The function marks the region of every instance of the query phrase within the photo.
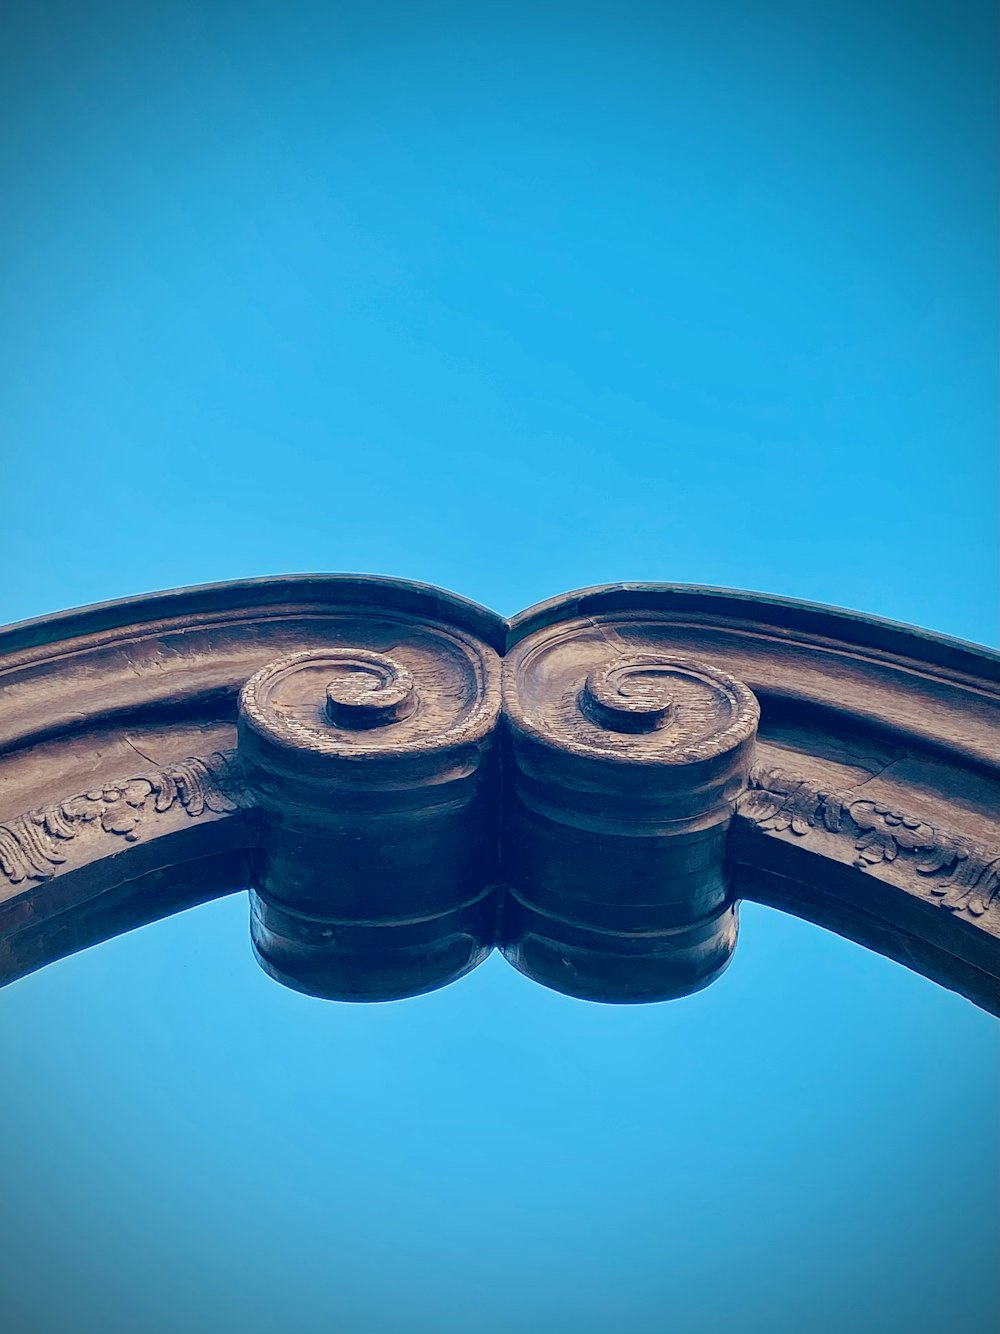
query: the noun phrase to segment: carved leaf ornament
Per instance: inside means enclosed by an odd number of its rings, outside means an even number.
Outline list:
[[[88,828],[135,842],[145,821],[179,806],[192,819],[209,811],[220,814],[234,812],[242,803],[242,781],[234,752],[217,752],[206,759],[192,757],[159,771],[106,784],[53,805],[41,807],[0,826],[0,868],[11,883],[52,878],[56,867],[66,862],[65,845]]]
[[[739,812],[759,828],[806,837],[817,828],[854,839],[854,866],[863,871],[901,858],[913,860],[915,870],[924,877],[947,876],[928,890],[948,910],[981,916],[1000,899],[1000,852],[976,845],[920,819],[856,794],[825,791],[781,769],[753,768],[749,788],[739,801]]]
[[[984,848],[911,815],[857,795],[826,791],[780,768],[752,768],[749,787],[737,803],[740,814],[764,831],[785,832],[804,838],[817,828],[854,838],[854,866],[863,870],[908,857],[923,877],[945,876],[928,890],[948,910],[980,916],[1000,901],[1000,851]],[[11,884],[50,878],[67,859],[62,847],[88,827],[135,842],[145,821],[179,806],[192,819],[206,812],[230,813],[247,804],[243,781],[235,750],[200,758],[192,757],[159,771],[106,784],[0,824],[0,870]]]
[[[554,598],[509,620],[437,588],[365,576],[304,576],[180,590],[72,612],[0,631],[0,984],[120,931],[220,894],[248,891],[251,944],[265,972],[309,994],[356,1000],[395,999],[448,984],[498,948],[524,974],[573,996],[616,1003],[662,999],[692,993],[721,974],[736,948],[741,900],[771,903],[893,957],[993,1010],[1000,990],[1000,852],[990,821],[997,781],[997,659],[987,650],[872,618],[761,595],[669,585],[611,585]],[[156,762],[118,778],[124,727],[136,728]]]

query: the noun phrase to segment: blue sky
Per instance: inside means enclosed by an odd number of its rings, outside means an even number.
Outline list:
[[[996,13],[988,3],[479,3],[331,3],[8,5],[0,47],[0,170],[9,204],[0,217],[0,443],[5,483],[2,621],[180,584],[305,570],[374,571],[438,583],[508,613],[569,588],[621,579],[685,581],[760,590],[856,608],[986,643],[996,641]],[[679,1003],[628,1010],[587,1005],[543,991],[495,959],[450,990],[398,1005],[347,1008],[292,995],[266,979],[249,957],[245,902],[233,898],[130,935],[11,986],[0,999],[0,1044],[8,1066],[0,1287],[21,1331],[455,1332],[978,1331],[996,1327],[996,1024],[965,1002],[835,937],[761,909],[747,908],[735,964],[709,991]]]

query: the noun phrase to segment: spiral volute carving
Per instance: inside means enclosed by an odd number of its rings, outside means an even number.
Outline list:
[[[509,757],[504,819],[503,870],[508,888],[502,946],[515,966],[550,985],[589,998],[612,1000],[658,999],[705,986],[726,965],[736,942],[736,914],[724,869],[724,843],[736,796],[746,784],[759,716],[757,700],[745,684],[709,664],[675,654],[668,627],[643,618],[568,621],[536,631],[514,647],[504,663],[504,708]]]
[[[261,817],[261,835],[253,870],[251,935],[262,966],[282,981],[315,994],[355,1000],[404,996],[442,985],[480,962],[493,946],[497,886],[498,769],[494,741],[500,703],[499,662],[494,650],[450,626],[375,622],[345,625],[342,640],[290,655],[261,668],[244,686],[240,696],[239,755]]]

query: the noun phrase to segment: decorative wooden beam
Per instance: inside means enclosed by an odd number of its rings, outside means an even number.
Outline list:
[[[637,1001],[674,997],[706,985],[726,967],[735,945],[739,900],[752,899],[795,913],[892,957],[995,1012],[1000,1010],[1000,851],[996,830],[1000,745],[1000,658],[987,650],[888,622],[776,598],[683,586],[615,585],[560,597],[509,620],[429,586],[371,577],[314,576],[208,586],[87,608],[0,630],[0,980],[7,981],[109,936],[221,894],[250,889],[252,945],[264,969],[285,983],[322,996],[378,1000],[423,992],[462,975],[498,945],[516,967],[554,988],[596,1000]]]

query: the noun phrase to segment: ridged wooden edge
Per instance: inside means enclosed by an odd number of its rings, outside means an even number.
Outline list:
[[[732,893],[796,913],[884,953],[996,1011],[1000,968],[1000,859],[996,831],[1000,744],[1000,656],[987,649],[876,618],[758,594],[666,584],[618,584],[565,594],[507,620],[474,603],[427,585],[371,576],[330,575],[251,580],[155,594],[62,613],[0,630],[0,975],[9,979],[121,930],[249,883],[258,831],[254,802],[245,792],[236,751],[237,697],[247,679],[277,659],[374,634],[384,650],[398,631],[437,625],[472,637],[500,656],[545,630],[578,626],[607,639],[612,653],[649,635],[676,658],[705,663],[747,685],[761,705],[754,769],[735,805],[727,843]]]

